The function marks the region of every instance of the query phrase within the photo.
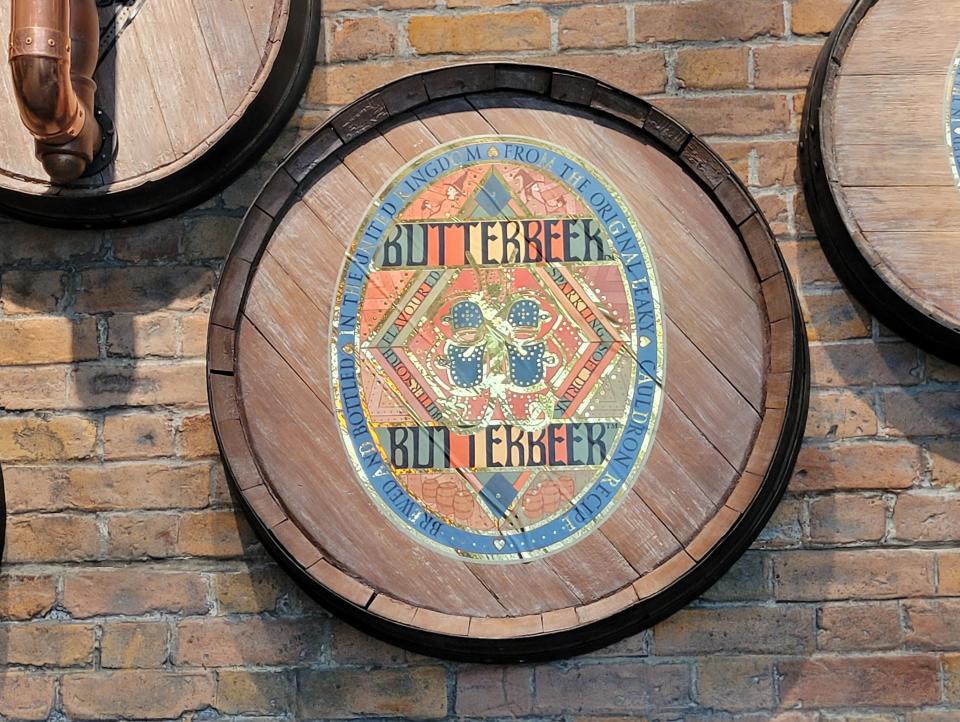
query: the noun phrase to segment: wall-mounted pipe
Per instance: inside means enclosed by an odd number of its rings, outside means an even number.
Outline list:
[[[12,0],[9,58],[21,119],[36,140],[36,154],[53,182],[62,184],[81,177],[102,145],[102,133],[94,113],[95,83],[92,76],[96,68],[99,42],[99,22],[95,0]]]

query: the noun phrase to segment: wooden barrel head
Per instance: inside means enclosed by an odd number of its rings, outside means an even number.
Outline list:
[[[111,119],[118,138],[117,158],[105,170],[69,186],[52,186],[34,152],[33,139],[20,122],[9,70],[0,71],[0,126],[4,131],[0,146],[0,211],[37,223],[72,227],[107,226],[144,222],[178,212],[199,203],[227,185],[261,155],[277,137],[299,102],[314,64],[320,24],[319,0],[135,0],[132,4],[116,3],[101,9],[101,60],[96,73],[97,104]],[[0,3],[0,37],[9,35],[10,3]]]
[[[960,197],[958,166],[960,159],[960,80],[958,74],[960,35],[960,5],[950,0],[859,0],[853,4],[825,46],[811,80],[801,133],[801,161],[805,193],[818,236],[838,275],[873,314],[898,333],[944,358],[960,361]]]
[[[806,347],[791,283],[761,213],[728,168],[685,129],[647,103],[583,76],[530,66],[484,64],[440,70],[398,81],[343,109],[285,161],[248,214],[230,253],[212,311],[207,376],[214,423],[228,470],[262,537],[299,580],[342,616],[377,635],[422,652],[483,660],[545,658],[597,647],[653,623],[706,589],[755,538],[786,486],[806,416]]]

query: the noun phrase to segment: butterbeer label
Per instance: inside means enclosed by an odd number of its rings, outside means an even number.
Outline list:
[[[565,548],[595,530],[630,491],[652,444],[662,399],[664,346],[659,292],[651,258],[638,226],[616,189],[595,170],[565,150],[532,139],[495,136],[466,139],[440,147],[411,162],[380,193],[350,245],[332,315],[331,374],[341,434],[359,484],[382,513],[419,543],[450,556],[495,563],[517,562]]]

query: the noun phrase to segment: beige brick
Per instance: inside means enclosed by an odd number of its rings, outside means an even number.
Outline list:
[[[785,132],[790,128],[791,110],[785,95],[773,93],[759,93],[736,98],[736,103],[731,103],[728,95],[705,95],[661,98],[656,100],[656,105],[690,127],[692,131],[701,135],[716,135],[749,136]]]
[[[410,19],[407,32],[411,47],[419,54],[451,53],[462,54],[547,49],[550,42],[550,26],[548,17],[541,9],[531,9],[517,12],[435,16],[417,15]]]
[[[143,719],[163,719],[178,718],[186,712],[204,709],[213,705],[215,693],[213,674],[203,671],[183,671],[171,672],[152,670],[138,671],[95,672],[66,675],[63,680],[62,691],[64,711],[76,719],[116,719],[120,716]]]
[[[546,65],[587,74],[630,93],[639,94],[658,93],[666,87],[666,71],[664,54],[660,51],[641,51],[622,54],[567,54],[537,58],[536,62]]]
[[[44,418],[7,416],[0,419],[0,458],[7,462],[27,462],[76,460],[89,458],[96,453],[97,441],[97,426],[93,420],[80,416],[52,416]]]
[[[174,450],[174,435],[171,421],[167,416],[158,414],[122,414],[105,416],[103,428],[104,460],[127,460],[172,455]]]
[[[177,332],[177,319],[171,313],[159,312],[144,315],[128,314],[114,314],[108,322],[107,348],[109,355],[141,358],[153,356],[164,357],[176,356],[178,343]]]
[[[305,718],[320,717],[334,719],[343,719],[359,716],[391,717],[395,716],[422,719],[444,718],[447,714],[446,672],[442,667],[416,667],[406,670],[377,670],[367,671],[344,669],[322,670],[305,670],[298,673],[298,713]]]
[[[47,364],[93,359],[99,356],[96,320],[90,316],[75,320],[60,316],[31,316],[18,318],[0,319],[0,364],[9,366]]]
[[[228,714],[283,714],[291,709],[295,693],[292,676],[274,671],[260,672],[245,670],[223,670],[218,673],[217,693],[215,706],[220,712]]]
[[[678,50],[675,68],[677,80],[681,88],[696,89],[726,89],[746,86],[748,79],[747,74],[749,50],[743,47],[722,47],[720,48],[691,48]]]
[[[238,512],[226,511],[188,512],[182,515],[178,531],[177,552],[181,554],[206,557],[233,557],[242,555],[246,547],[253,542],[253,534],[246,522],[241,517]]]
[[[71,408],[101,408],[113,406],[174,405],[201,406],[206,404],[205,367],[202,361],[172,363],[160,362],[142,362],[135,365],[120,365],[113,363],[97,363],[78,366],[73,376],[69,391],[70,395],[68,403]]]
[[[191,266],[166,266],[162,267],[141,267],[89,269],[81,272],[74,307],[77,311],[86,313],[121,312],[143,313],[163,309],[190,311],[199,306],[213,290],[214,274],[210,269]]]

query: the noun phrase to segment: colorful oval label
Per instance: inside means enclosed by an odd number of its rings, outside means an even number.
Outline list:
[[[960,55],[954,59],[951,66],[948,105],[947,135],[949,144],[952,151],[951,157],[952,161],[951,165],[954,173],[955,180],[960,184]]]
[[[664,347],[660,299],[652,259],[636,223],[616,189],[595,170],[565,150],[527,137],[475,137],[444,145],[410,162],[380,193],[349,248],[332,314],[331,369],[336,410],[345,447],[360,483],[382,513],[414,539],[441,553],[471,560],[504,563],[521,561],[566,548],[594,530],[629,492],[651,447],[662,402]]]

